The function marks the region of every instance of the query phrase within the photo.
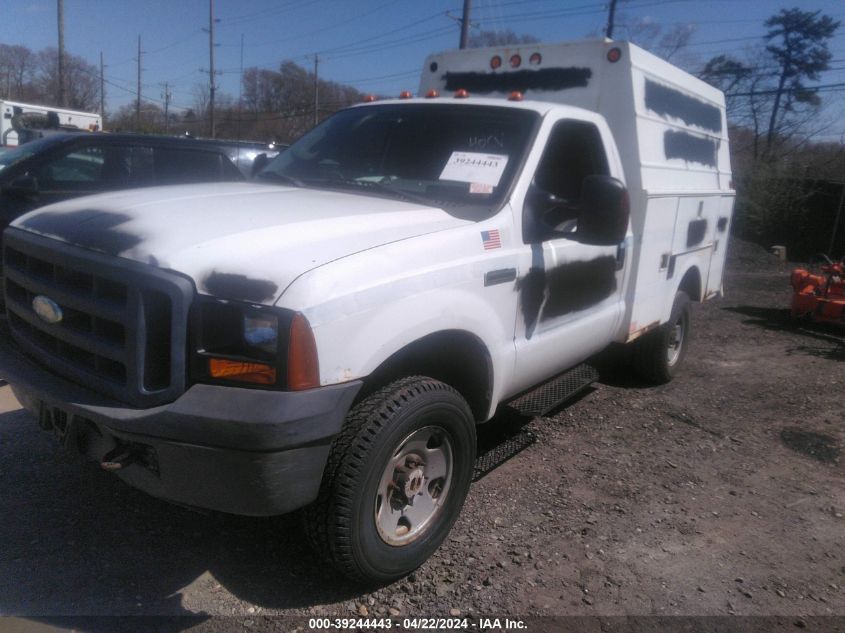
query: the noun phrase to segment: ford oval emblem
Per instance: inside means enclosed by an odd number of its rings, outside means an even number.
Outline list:
[[[55,324],[61,322],[63,318],[63,312],[60,306],[50,298],[43,295],[36,295],[32,301],[32,308],[39,318],[45,322],[51,324]]]

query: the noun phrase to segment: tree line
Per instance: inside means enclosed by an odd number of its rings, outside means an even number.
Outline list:
[[[841,120],[824,112],[825,97],[842,91],[842,86],[820,83],[833,58],[829,45],[841,23],[822,13],[795,8],[782,10],[765,21],[766,32],[759,43],[750,45],[739,55],[722,54],[711,58],[698,73],[699,77],[725,92],[729,118],[732,162],[737,190],[734,230],[736,234],[764,245],[785,244],[792,256],[805,258],[828,248],[835,230],[835,217],[843,185],[830,187],[829,181],[843,182],[845,174],[845,136]],[[838,244],[835,255],[845,255],[845,229],[840,229]],[[841,136],[838,141],[826,142],[818,140],[833,129]],[[806,230],[812,224],[817,230]]]
[[[290,143],[331,113],[363,100],[364,94],[350,86],[317,78],[313,72],[291,61],[282,61],[276,69],[248,68],[243,72],[241,101],[218,91],[215,100],[216,135],[221,138],[233,138]],[[210,131],[208,84],[198,84],[194,86],[192,107],[178,112],[169,111],[166,118],[163,104],[142,102],[140,122],[137,121],[136,104],[128,104],[118,109],[108,122],[108,128],[157,133],[166,132],[206,137]]]
[[[58,107],[58,50],[52,47],[35,52],[25,46],[0,44],[0,93],[3,99]],[[65,87],[65,108],[87,111],[99,111],[100,101],[99,70],[79,56],[66,53],[64,57]]]

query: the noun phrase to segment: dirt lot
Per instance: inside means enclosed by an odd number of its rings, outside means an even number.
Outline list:
[[[372,591],[351,586],[316,562],[298,533],[296,517],[260,520],[191,511],[147,497],[93,466],[56,452],[54,440],[21,412],[6,386],[0,392],[0,613],[36,616],[87,614],[236,614],[249,623],[265,614],[330,615],[379,615],[518,614],[784,615],[794,624],[799,617],[845,613],[845,462],[840,455],[844,445],[845,346],[828,333],[785,328],[789,269],[752,246],[736,244],[725,282],[727,298],[699,307],[694,316],[694,334],[684,374],[668,386],[650,389],[631,382],[607,361],[600,384],[554,416],[526,422],[504,416],[484,433],[486,445],[503,434],[518,433],[509,443],[536,441],[474,484],[466,508],[445,546],[422,568],[403,581]]]

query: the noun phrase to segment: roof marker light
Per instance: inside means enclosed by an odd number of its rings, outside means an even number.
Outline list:
[[[522,59],[520,55],[519,54],[515,54],[510,57],[509,62],[510,66],[513,68],[517,68],[521,65],[522,61]]]
[[[400,99],[409,99],[413,96],[411,92],[406,90],[407,91],[402,91],[399,96]]]
[[[523,101],[524,97],[522,92],[518,91],[513,91],[509,94],[508,99],[510,101]]]
[[[431,89],[426,93],[425,97],[428,98],[437,98],[440,96],[439,92],[435,89]]]
[[[369,95],[364,96],[363,101],[363,102],[368,103],[370,103],[376,101],[377,99],[376,95],[371,94]]]
[[[470,97],[469,96],[469,92],[462,88],[455,91],[454,98],[461,99]]]
[[[502,58],[498,55],[496,55],[491,58],[490,63],[490,67],[494,70],[495,70],[501,67],[502,63]]]
[[[532,65],[538,65],[542,62],[542,57],[540,53],[536,52],[531,55],[529,59],[529,63]]]
[[[622,52],[620,48],[614,47],[609,50],[607,54],[607,60],[612,63],[616,63],[620,60],[622,56]]]

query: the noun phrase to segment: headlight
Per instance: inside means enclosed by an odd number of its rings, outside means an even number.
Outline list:
[[[310,326],[303,315],[287,310],[232,301],[201,297],[195,303],[192,309],[192,377],[196,382],[239,383],[296,390],[317,387],[319,383],[316,348]]]
[[[264,351],[275,356],[278,350],[278,320],[277,316],[271,314],[251,313],[246,313],[243,317],[243,336],[246,346]]]

